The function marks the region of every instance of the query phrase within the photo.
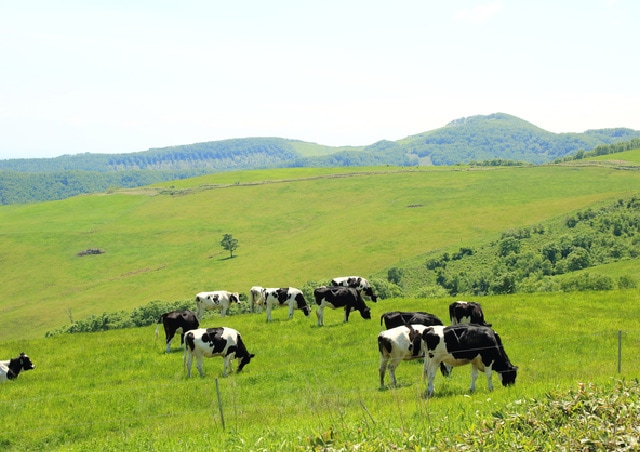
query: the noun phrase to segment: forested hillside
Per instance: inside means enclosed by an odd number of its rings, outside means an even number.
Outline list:
[[[581,155],[598,147],[640,138],[640,131],[623,128],[592,130],[581,133],[552,133],[539,128],[519,118],[501,113],[457,119],[442,128],[411,136],[398,141],[380,141],[371,145],[336,147],[280,138],[247,138],[156,148],[147,151],[127,154],[95,154],[87,153],[49,158],[0,160],[0,205],[21,204],[49,200],[61,199],[80,194],[103,192],[113,187],[135,187],[157,182],[188,178],[202,174],[247,169],[311,167],[396,166],[455,165],[493,161],[526,164],[539,164],[557,161],[572,155]]]
[[[589,151],[599,145],[640,138],[640,131],[622,128],[610,129],[590,130],[583,133],[554,133],[546,131],[516,117],[501,113],[486,116],[476,116],[454,120],[443,128],[411,136],[398,142],[404,149],[422,159],[428,158],[433,165],[450,165],[495,159],[506,159],[541,164],[550,162],[581,150]]]

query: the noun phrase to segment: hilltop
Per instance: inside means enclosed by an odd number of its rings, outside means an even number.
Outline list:
[[[79,194],[103,192],[122,187],[136,187],[164,181],[179,180],[205,174],[251,169],[321,167],[399,166],[403,167],[446,166],[491,160],[514,161],[523,164],[540,164],[552,162],[582,151],[588,151],[596,147],[640,138],[640,131],[622,128],[591,130],[581,133],[552,133],[535,126],[524,120],[504,113],[456,119],[442,128],[413,135],[399,141],[382,141],[368,145],[337,147],[280,138],[245,138],[154,148],[141,152],[125,154],[91,154],[65,155],[53,158],[0,160],[0,204],[17,204],[67,198]]]

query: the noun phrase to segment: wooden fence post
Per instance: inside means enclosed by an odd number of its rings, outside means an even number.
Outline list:
[[[618,373],[621,373],[621,368],[622,348],[622,331],[618,329],[618,354],[617,369]]]
[[[219,389],[218,378],[216,378],[215,381],[216,389],[218,404],[219,411],[221,416],[221,420],[223,428],[223,431],[226,431],[223,409],[220,392]]]

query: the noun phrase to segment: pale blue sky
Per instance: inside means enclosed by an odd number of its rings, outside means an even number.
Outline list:
[[[395,1],[213,0],[94,1],[88,0],[0,0],[0,158],[49,157],[65,154],[140,152],[149,148],[233,138],[274,136],[333,145],[367,145],[383,139],[393,140],[440,127],[460,117],[499,112],[510,113],[552,132],[581,132],[592,128],[627,127],[640,130],[640,73],[639,42],[640,1],[634,0],[531,1],[501,0],[399,0]]]

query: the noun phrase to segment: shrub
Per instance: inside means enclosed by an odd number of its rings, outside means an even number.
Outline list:
[[[579,383],[579,389],[568,393],[549,393],[542,400],[532,399],[519,400],[507,406],[506,412],[495,412],[493,419],[482,420],[479,427],[461,435],[460,441],[476,450],[637,450],[639,437],[637,427],[640,414],[640,387],[637,380],[631,382],[617,381],[614,388],[600,388],[593,384]]]
[[[382,299],[393,298],[400,298],[404,297],[404,293],[402,288],[390,282],[386,281],[382,279],[370,279],[369,281],[372,288],[377,296]]]
[[[444,298],[449,296],[449,292],[441,286],[436,285],[434,286],[425,286],[418,289],[414,295],[414,298]]]
[[[619,278],[618,283],[618,288],[623,289],[627,289],[636,288],[638,284],[637,283],[636,279],[629,275],[624,275]]]
[[[193,304],[192,300],[184,301],[164,302],[155,300],[146,305],[135,308],[131,313],[120,311],[112,313],[104,313],[100,315],[93,315],[63,327],[45,333],[45,337],[51,337],[63,333],[94,332],[135,327],[147,326],[157,322],[161,314],[176,310],[189,309],[193,310]]]

